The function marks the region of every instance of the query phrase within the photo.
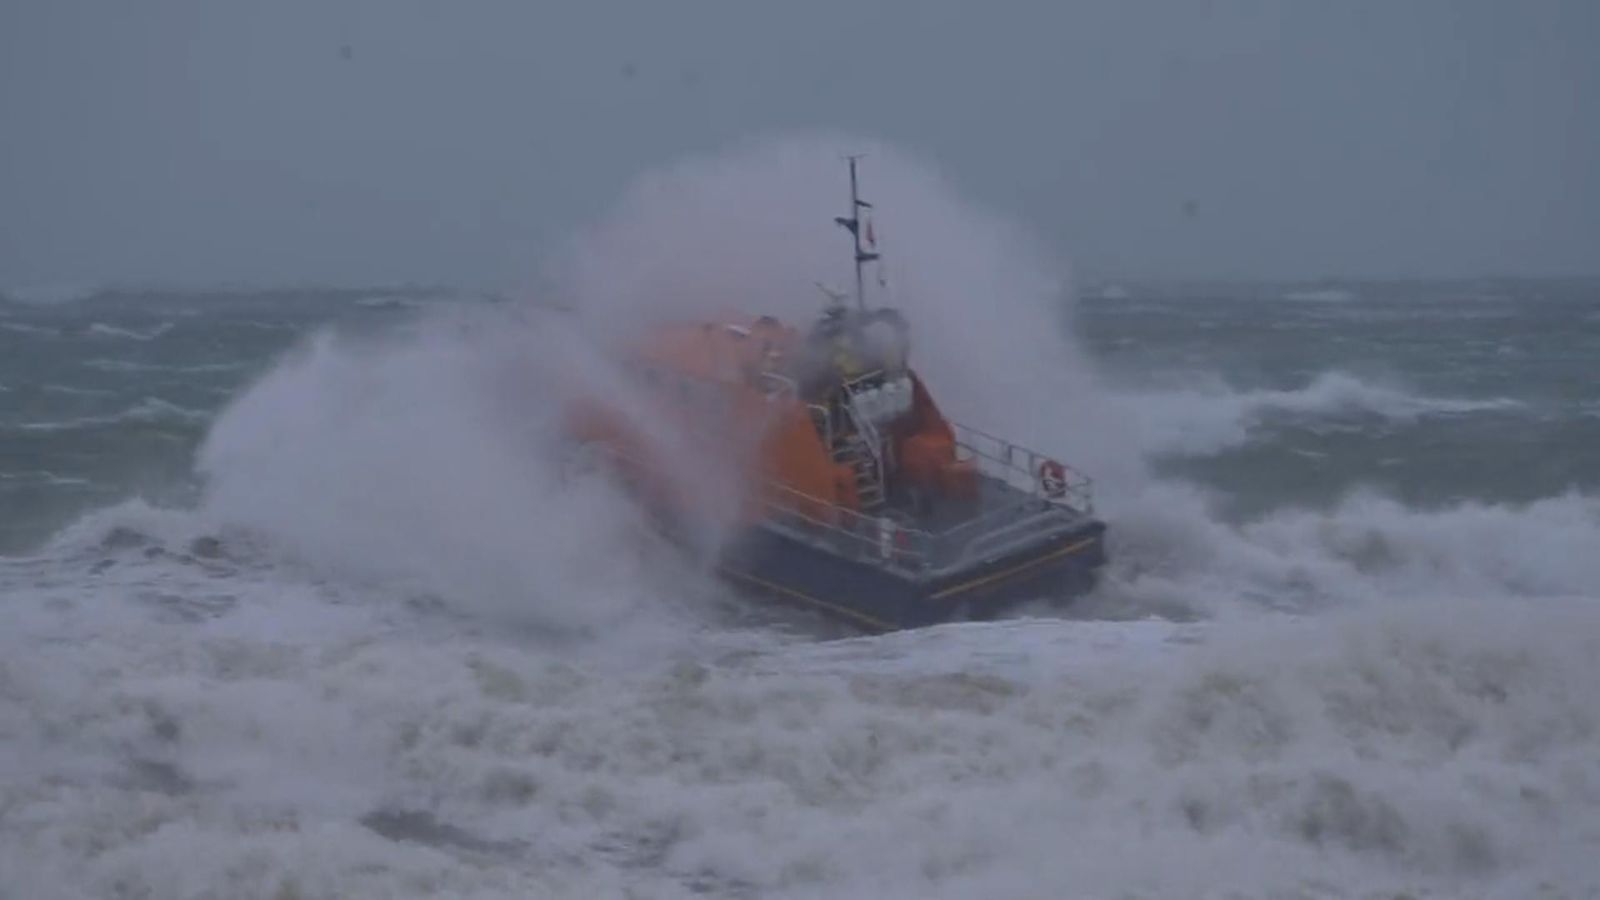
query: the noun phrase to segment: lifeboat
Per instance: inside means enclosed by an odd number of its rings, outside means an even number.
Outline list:
[[[770,316],[739,315],[659,326],[631,347],[623,366],[628,384],[587,391],[568,408],[568,436],[577,459],[600,465],[625,485],[668,535],[708,552],[717,571],[737,586],[820,610],[873,632],[918,627],[954,620],[988,618],[1029,600],[1063,601],[1088,589],[1105,560],[1105,524],[1093,515],[1090,479],[1056,458],[948,419],[910,362],[910,326],[895,308],[867,309],[862,292],[862,266],[878,258],[863,246],[855,163],[851,159],[851,214],[835,220],[854,236],[857,278],[854,308],[839,293],[804,331]]]

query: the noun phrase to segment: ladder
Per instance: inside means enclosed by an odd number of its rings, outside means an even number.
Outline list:
[[[834,436],[832,454],[835,462],[849,465],[855,474],[858,501],[863,513],[876,510],[886,504],[886,478],[887,466],[884,457],[884,444],[873,421],[857,409],[855,401],[856,384],[847,384],[840,403],[849,425]]]
[[[857,496],[862,512],[871,512],[883,506],[886,499],[881,467],[868,439],[858,431],[849,431],[838,436],[835,440],[832,454],[834,462],[849,465],[854,473]]]

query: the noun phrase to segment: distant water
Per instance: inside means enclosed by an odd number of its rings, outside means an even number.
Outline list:
[[[1370,489],[1411,507],[1428,508],[1464,501],[1525,502],[1600,485],[1600,385],[1593,373],[1600,354],[1600,284],[1591,282],[1368,284],[1316,289],[1255,285],[1169,288],[1114,301],[1087,302],[1080,318],[1082,333],[1115,383],[1134,392],[1128,410],[1171,438],[1164,470],[1223,492],[1231,507],[1253,515],[1291,505],[1325,506],[1354,489]]]
[[[542,401],[523,387],[496,304],[437,292],[107,293],[0,301],[0,896],[225,897],[1600,897],[1600,381],[1600,283],[1499,282],[1121,287],[1079,299],[1071,316],[1111,421],[1135,434],[1141,476],[1103,478],[1099,501],[1115,537],[1107,582],[1069,618],[1031,618],[834,642],[800,619],[743,615],[722,589],[642,536],[616,496],[551,494],[523,458]]]

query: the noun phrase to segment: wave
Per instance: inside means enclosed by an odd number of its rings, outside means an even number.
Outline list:
[[[10,331],[14,333],[35,336],[59,337],[62,333],[62,329],[35,325],[19,322],[0,322],[0,330]]]
[[[93,338],[134,340],[143,342],[154,340],[169,332],[176,324],[172,322],[163,322],[147,328],[130,328],[98,322],[94,322],[81,332]],[[0,329],[26,335],[58,338],[74,336],[76,330],[58,326],[45,326],[13,321],[0,322]]]
[[[240,894],[240,870],[259,895],[372,896],[428,889],[457,896],[613,896],[622,885],[653,896],[823,896],[1036,897],[1039,884],[1071,884],[1075,896],[1182,897],[1516,896],[1532,882],[1579,897],[1600,887],[1587,839],[1600,822],[1600,776],[1591,751],[1600,727],[1600,621],[1589,604],[1551,602],[1531,611],[1469,600],[1230,623],[1016,621],[952,626],[817,645],[747,642],[731,652],[609,668],[578,655],[531,651],[520,635],[404,617],[284,570],[230,570],[229,554],[178,552],[185,524],[150,515],[101,577],[128,600],[87,604],[55,587],[18,587],[30,564],[1,567],[0,714],[9,723],[0,866],[21,893]]]
[[[255,363],[245,362],[196,364],[165,364],[119,359],[96,358],[83,361],[83,367],[109,372],[122,373],[213,373],[242,371],[253,367]]]
[[[46,384],[40,389],[46,393],[53,393],[71,396],[94,397],[112,396],[116,392],[108,389],[88,388],[59,384]]]
[[[1330,509],[1282,509],[1239,523],[1226,522],[1215,511],[1213,498],[1198,488],[1175,482],[1155,481],[1105,499],[1103,512],[1110,523],[1111,562],[1102,588],[1079,612],[1085,615],[1158,615],[1182,619],[1246,619],[1265,610],[1304,612],[1463,598],[1494,600],[1530,611],[1543,602],[1585,597],[1600,603],[1600,559],[1582,549],[1600,543],[1600,497],[1574,492],[1523,504],[1466,502],[1434,508],[1416,508],[1376,493],[1356,493]]]
[[[238,397],[218,418],[198,453],[206,514],[261,536],[287,557],[346,578],[393,583],[399,591],[425,592],[451,606],[545,630],[647,634],[676,609],[662,594],[686,597],[699,591],[701,578],[657,557],[654,543],[621,493],[599,479],[570,482],[561,477],[559,427],[563,396],[576,379],[613,379],[579,334],[556,330],[552,322],[531,329],[491,310],[422,320],[412,333],[359,339],[321,332]]]
[[[1426,418],[1515,410],[1525,405],[1511,398],[1456,398],[1427,396],[1368,382],[1344,372],[1332,371],[1319,374],[1302,388],[1283,390],[1266,389],[1238,390],[1221,383],[1173,391],[1145,391],[1121,393],[1120,399],[1139,422],[1147,452],[1199,455],[1218,451],[1249,442],[1253,430],[1271,417],[1328,418],[1372,415],[1393,422],[1412,422]]]
[[[421,308],[428,302],[422,298],[411,296],[373,295],[359,298],[353,302],[355,306],[370,309],[393,310],[412,310]]]
[[[90,479],[72,476],[61,476],[47,470],[37,470],[35,471],[22,471],[0,472],[0,481],[25,482],[35,484],[43,484],[48,486],[79,487],[90,485],[94,482]]]
[[[17,431],[35,433],[52,433],[130,424],[180,424],[191,425],[206,422],[212,415],[206,411],[186,408],[155,397],[145,397],[137,403],[119,412],[107,415],[81,417],[63,421],[25,422],[10,427]]]
[[[1285,300],[1296,302],[1319,303],[1345,303],[1357,299],[1358,295],[1353,290],[1336,288],[1290,290],[1281,296]]]
[[[20,304],[42,306],[71,304],[92,298],[104,291],[105,285],[89,283],[61,283],[13,286],[0,291],[0,300],[9,300]]]
[[[148,341],[153,340],[169,332],[176,324],[169,321],[157,324],[148,328],[140,329],[119,326],[98,322],[91,323],[86,331],[92,336],[104,338],[127,339],[141,341]]]

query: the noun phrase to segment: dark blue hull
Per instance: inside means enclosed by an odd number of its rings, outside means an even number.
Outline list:
[[[913,628],[951,621],[991,618],[1018,604],[1041,599],[1064,600],[1090,589],[1097,569],[1105,562],[1104,522],[1086,517],[1070,527],[969,565],[935,572],[912,572],[882,565],[877,560],[857,557],[772,529],[754,528],[725,550],[718,569],[736,585],[816,609],[874,632]]]

